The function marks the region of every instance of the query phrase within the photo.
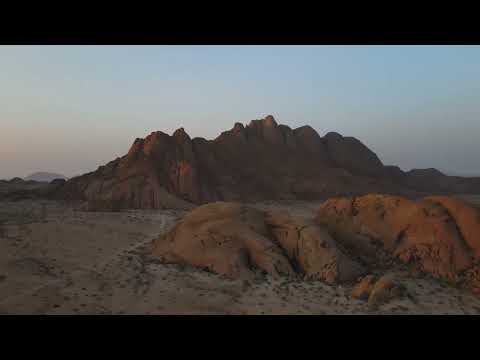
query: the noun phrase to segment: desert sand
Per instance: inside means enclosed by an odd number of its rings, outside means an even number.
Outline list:
[[[79,212],[79,206],[52,201],[26,200],[14,202],[0,202],[0,314],[293,314],[480,314],[480,300],[468,291],[424,275],[413,276],[403,268],[393,268],[390,273],[406,288],[407,295],[384,304],[375,309],[369,307],[365,301],[353,299],[350,295],[353,285],[328,285],[320,281],[308,281],[289,279],[276,279],[261,275],[253,280],[233,280],[199,269],[176,265],[166,265],[150,254],[149,249],[152,240],[172,228],[185,212],[177,210],[126,210],[119,212]],[[299,216],[314,217],[320,202],[289,201],[271,202],[251,204],[260,209],[286,209]]]

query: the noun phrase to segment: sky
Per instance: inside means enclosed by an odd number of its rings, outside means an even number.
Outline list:
[[[0,46],[0,179],[23,177],[37,171],[57,172],[69,177],[88,172],[126,153],[135,139],[159,130],[170,134],[181,126],[193,137],[212,139],[238,122],[245,123],[272,114],[277,121],[293,128],[309,124],[322,136],[330,131],[356,137],[376,153],[386,165],[398,165],[404,170],[433,167],[455,173],[478,174],[480,170],[480,46],[198,46]]]

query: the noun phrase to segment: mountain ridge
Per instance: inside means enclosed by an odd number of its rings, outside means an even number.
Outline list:
[[[273,116],[269,115],[262,119],[252,120],[245,126],[238,122],[212,140],[197,137],[191,138],[182,126],[169,135],[161,131],[152,132],[144,138],[137,138],[126,154],[100,167],[94,171],[69,180],[61,189],[58,197],[85,200],[94,208],[147,208],[182,207],[216,201],[243,201],[317,199],[343,195],[358,195],[375,192],[416,196],[430,191],[441,192],[462,188],[480,190],[480,183],[475,180],[472,184],[440,175],[435,171],[428,170],[405,172],[395,166],[385,166],[376,154],[358,139],[331,132],[322,137],[309,124],[294,129],[276,122]],[[428,189],[430,183],[434,183],[434,188]]]

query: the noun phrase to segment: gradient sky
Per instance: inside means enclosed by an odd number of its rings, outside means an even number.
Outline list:
[[[0,46],[0,178],[23,177],[35,171],[50,171],[72,176],[95,170],[98,166],[125,154],[134,140],[157,130],[170,133],[182,126],[193,137],[215,138],[221,131],[230,129],[236,121],[245,123],[272,113],[278,122],[294,127],[309,124],[322,135],[333,130],[347,136],[355,136],[376,152],[385,164],[395,164],[404,169],[432,167],[462,173],[480,173],[480,46]]]

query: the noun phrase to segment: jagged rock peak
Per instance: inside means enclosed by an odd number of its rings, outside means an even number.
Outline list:
[[[176,139],[179,140],[183,141],[187,140],[191,140],[189,135],[188,134],[184,129],[185,128],[181,127],[174,132],[172,136]]]
[[[247,127],[252,128],[263,128],[265,127],[269,128],[273,127],[277,127],[278,125],[277,123],[272,115],[269,115],[262,119],[252,120],[251,120]]]
[[[151,133],[144,139],[138,139],[134,142],[137,143],[142,144],[145,146],[150,146],[157,142],[163,137],[168,137],[168,135],[160,131],[156,131]]]
[[[145,142],[145,139],[140,138],[136,138],[129,150],[128,155],[130,155],[139,151],[143,146]]]
[[[279,126],[272,115],[268,115],[262,120],[262,124],[265,126],[270,127],[274,127]]]
[[[247,126],[249,128],[254,128],[258,127],[260,122],[262,121],[260,120],[251,120]]]
[[[244,125],[242,123],[236,122],[234,125],[233,129],[231,129],[235,132],[241,131],[245,129]]]
[[[179,127],[181,128],[176,129],[172,135],[173,136],[177,136],[181,134],[181,135],[186,134],[185,129],[183,127]]]
[[[143,142],[148,143],[154,141],[156,141],[162,137],[168,136],[169,135],[161,131],[153,131],[155,132],[151,132],[145,139],[138,138],[135,142]]]

